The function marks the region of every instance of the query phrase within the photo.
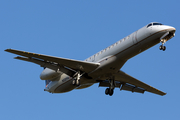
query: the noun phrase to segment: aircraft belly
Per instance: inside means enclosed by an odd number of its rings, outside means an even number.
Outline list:
[[[84,89],[89,87],[93,85],[94,84],[84,84],[80,86],[75,89]]]

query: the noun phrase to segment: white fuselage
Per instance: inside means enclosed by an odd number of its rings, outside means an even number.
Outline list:
[[[63,73],[57,73],[54,71],[50,69],[46,68],[41,74],[41,76],[44,76],[49,73],[53,73],[55,77],[51,76],[49,78],[51,81],[45,89],[45,91],[48,91],[54,93],[61,93],[70,91],[76,88],[76,89],[80,89],[88,87],[94,84],[98,79],[102,78],[106,78],[112,75],[118,71],[124,65],[127,60],[138,54],[155,45],[159,43],[161,38],[165,33],[169,32],[171,33],[168,39],[167,40],[174,36],[175,28],[170,26],[162,25],[152,25],[148,27],[146,26],[138,30],[124,38],[120,40],[108,47],[104,49],[90,57],[85,60],[86,61],[91,62],[100,63],[100,66],[95,70],[89,73],[88,72],[88,76],[92,77],[92,79],[88,79],[84,77],[83,76],[80,80],[81,82],[81,86],[77,87],[72,85],[72,78],[69,76]]]

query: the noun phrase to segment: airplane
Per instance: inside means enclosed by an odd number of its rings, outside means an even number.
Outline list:
[[[45,68],[40,75],[40,79],[45,81],[45,87],[44,91],[52,93],[63,93],[71,91],[75,89],[83,89],[91,86],[96,83],[98,83],[100,87],[106,87],[105,92],[106,95],[112,96],[115,88],[119,88],[120,90],[124,90],[132,92],[143,93],[146,91],[162,96],[167,94],[131,76],[120,70],[127,61],[133,57],[139,54],[153,46],[161,42],[159,49],[165,51],[166,49],[165,43],[169,40],[175,36],[176,29],[174,27],[161,24],[157,22],[152,22],[129,35],[97,53],[88,58],[83,61],[63,58],[34,53],[28,52],[12,49],[6,49],[5,51],[15,54],[20,55],[14,58],[16,59],[34,63],[39,65]]]

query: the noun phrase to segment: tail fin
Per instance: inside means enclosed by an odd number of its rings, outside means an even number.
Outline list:
[[[45,80],[45,82],[46,88],[51,81],[49,80]]]

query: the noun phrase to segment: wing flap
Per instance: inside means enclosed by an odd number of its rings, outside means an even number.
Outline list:
[[[115,81],[115,86],[116,88],[120,88],[120,90],[124,90],[134,92],[143,93],[146,91],[142,88],[136,87],[134,85],[130,85],[126,83],[122,83],[118,81]],[[99,82],[99,87],[110,87],[110,85],[109,81],[104,80],[106,81],[101,80],[97,81]]]
[[[123,84],[120,90],[124,90],[133,92],[144,93],[146,91],[143,89],[138,87],[132,86],[134,85]]]
[[[62,72],[70,76],[73,76],[75,73],[75,71],[73,71],[70,69],[66,68],[62,66],[57,65],[59,64],[55,64],[48,62],[47,62],[40,60],[32,58],[22,57],[18,57],[20,56],[14,58],[20,60],[21,60],[34,63],[40,65],[42,67],[46,67],[53,70],[57,72]]]
[[[81,61],[70,59],[63,58],[51,56],[40,54],[39,54],[28,52],[12,49],[6,49],[5,51],[19,55],[30,58],[34,58],[44,60],[42,61],[54,62],[69,68],[76,70],[78,70],[88,73],[96,69],[100,64],[98,63],[89,62]]]

